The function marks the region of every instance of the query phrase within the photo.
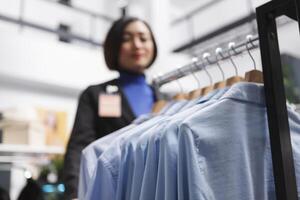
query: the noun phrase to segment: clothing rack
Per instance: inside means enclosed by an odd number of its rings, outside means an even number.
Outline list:
[[[232,48],[228,47],[229,48],[222,52],[222,56],[218,55],[208,57],[209,61],[207,60],[203,60],[203,58],[199,57],[195,57],[192,62],[182,67],[180,67],[163,75],[161,75],[153,79],[153,85],[155,89],[156,95],[158,99],[162,99],[163,95],[159,92],[159,88],[163,85],[165,84],[194,73],[208,68],[208,67],[213,65],[220,61],[229,59],[233,56],[235,56],[239,55],[248,50],[250,50],[255,49],[259,47],[258,42],[258,36],[255,36],[247,41],[241,42],[240,43],[236,45],[232,42]]]
[[[298,198],[293,156],[290,133],[284,88],[281,62],[276,22],[276,19],[281,16],[285,15],[298,22],[300,32],[300,0],[273,0],[256,8],[256,16],[258,25],[259,37],[254,39],[259,39],[260,48],[262,62],[264,81],[265,98],[267,110],[267,114],[271,147],[273,170],[275,184],[276,196],[277,200],[297,200]],[[153,82],[156,92],[164,84],[203,69],[205,66],[205,62],[201,61],[189,64],[178,69],[156,78]],[[238,53],[238,48],[242,48],[246,44],[240,44],[235,48]],[[214,64],[218,61],[216,57],[215,60],[210,60],[209,65]],[[251,48],[255,48],[253,44]],[[158,98],[160,97],[158,93]]]
[[[300,0],[273,0],[261,6],[256,9],[259,34],[260,48],[263,70],[265,94],[269,128],[272,158],[274,179],[275,181],[276,196],[278,200],[294,200],[298,199],[297,189],[291,142],[288,118],[284,88],[281,62],[276,23],[276,18],[285,15],[298,22],[300,27],[299,13],[300,9]]]

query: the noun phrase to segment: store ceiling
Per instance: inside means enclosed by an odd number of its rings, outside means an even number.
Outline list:
[[[202,1],[196,0],[170,0],[170,2],[172,6],[171,14],[173,19],[183,17],[198,10],[201,10],[199,11],[200,13],[202,8],[203,10],[210,7],[219,2],[224,0],[200,0]]]
[[[183,11],[183,12],[196,8],[194,7],[198,7],[204,5],[209,2],[214,1],[212,0],[200,0],[202,1],[196,0],[170,0],[171,3],[175,9],[179,9]]]

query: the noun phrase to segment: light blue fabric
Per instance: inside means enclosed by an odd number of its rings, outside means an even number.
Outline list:
[[[177,101],[170,107],[166,110],[165,110],[163,115],[167,115],[168,116],[172,115],[176,113],[184,107],[188,102],[187,100],[180,100],[178,101]]]
[[[267,122],[266,109],[264,103],[264,98],[263,87],[255,84],[244,83],[240,83],[235,85],[216,103],[202,109],[182,122],[179,126],[178,145],[178,167],[177,171],[178,183],[178,199],[223,199],[221,200],[275,199],[275,194],[272,170],[270,147]],[[298,171],[299,157],[300,129],[299,124],[294,121],[292,116],[290,125],[295,162],[296,172]]]
[[[97,165],[87,191],[86,198],[90,200],[97,199],[116,199],[116,192],[118,176],[118,169],[121,164],[121,158],[122,146],[126,141],[133,140],[137,135],[139,133],[143,132],[148,129],[154,126],[157,122],[163,118],[162,116],[157,116],[145,122],[133,129],[124,134],[121,135],[125,137],[120,137],[111,144],[109,148],[105,149],[107,150],[101,154],[97,161]]]
[[[138,137],[138,142],[134,141],[134,144],[128,143],[129,144],[122,152],[122,156],[123,164],[121,167],[119,173],[119,178],[127,181],[125,182],[121,181],[119,185],[117,193],[118,195],[117,199],[138,199],[141,187],[143,176],[144,170],[147,151],[147,147],[148,145],[147,140],[150,136],[159,132],[164,126],[165,122],[168,118],[163,119],[165,120],[160,121],[158,125],[142,134]],[[169,108],[169,114],[174,114],[178,112],[178,107],[181,105],[185,106],[188,101],[181,101],[177,103],[176,110],[175,108],[172,112]],[[207,98],[202,98],[202,101],[208,100],[212,94],[205,97]],[[152,163],[151,161],[147,167],[151,168],[150,166]],[[130,178],[120,178],[125,176]],[[135,147],[137,142],[139,146]],[[131,162],[125,164],[125,162]],[[150,177],[149,180],[154,177]],[[197,101],[201,102],[200,100]]]
[[[131,145],[135,146],[135,142],[139,136],[139,135],[144,133],[145,131],[154,126],[160,121],[164,119],[167,115],[161,116],[157,116],[128,131],[112,143],[108,149],[98,158],[97,165],[96,169],[94,171],[94,175],[89,183],[88,190],[86,194],[85,199],[115,199],[117,190],[119,185],[120,180],[123,180],[121,176],[120,178],[118,169],[121,164],[121,153],[126,146],[127,145]],[[173,105],[167,110],[168,114],[176,113],[187,101],[180,101]],[[108,180],[102,179],[102,177],[109,177],[112,179]],[[105,182],[102,181],[107,181],[107,185]],[[102,174],[107,173],[104,175]]]
[[[163,135],[168,134],[173,131],[169,123],[173,123],[175,124],[179,123],[187,117],[193,114],[198,110],[203,108],[213,103],[225,93],[228,89],[224,89],[220,90],[216,90],[201,98],[197,99],[187,106],[186,105],[186,109],[172,116],[165,120],[164,125],[160,127],[159,131],[153,133],[148,135],[144,135],[139,142],[137,150],[134,154],[137,156],[136,161],[142,160],[142,157],[145,152],[147,153],[145,167],[139,167],[138,172],[144,169],[142,179],[137,177],[134,179],[132,197],[129,199],[138,199],[138,195],[144,200],[150,199],[153,200],[156,196],[160,199],[164,199],[167,197],[163,193],[165,192],[164,188],[164,184],[161,185],[162,181],[158,179],[158,172],[160,167],[164,168],[166,166],[158,166],[158,163],[161,163],[160,159],[161,149],[162,145],[160,140]],[[176,190],[176,182],[172,182],[175,177],[173,173],[172,177],[168,177],[170,181],[175,185],[174,189]],[[174,197],[169,197],[169,199],[177,199]],[[162,177],[167,178],[165,173]],[[172,169],[166,172],[171,173]],[[172,157],[169,157],[170,161],[172,160]],[[139,157],[136,155],[140,155]]]
[[[141,167],[145,164],[143,160],[139,160],[138,164],[134,158],[134,152],[137,150],[136,145],[138,140],[145,135],[147,135],[158,131],[163,123],[164,120],[159,121],[157,124],[146,131],[133,141],[124,146],[121,156],[121,164],[119,168],[119,173],[118,186],[116,191],[117,195],[117,200],[120,200],[131,199],[131,189],[132,183],[135,179],[136,170],[137,171],[141,171]]]
[[[178,117],[170,121],[168,125],[163,127],[162,134],[162,139],[159,132],[153,137],[149,143],[147,143],[148,153],[146,157],[146,168],[143,179],[142,190],[142,194],[140,195],[140,199],[154,199],[153,195],[156,194],[155,199],[206,199],[214,199],[213,195],[204,195],[206,192],[211,194],[209,186],[202,194],[200,186],[194,188],[194,184],[183,183],[178,187],[177,172],[177,162],[178,152],[182,152],[178,148],[178,125],[181,121],[179,116],[182,114],[183,119],[189,115],[184,116],[183,112],[174,116]],[[266,163],[269,163],[263,171],[267,173],[268,180],[267,178],[268,183],[264,185],[268,188],[267,191],[269,199],[274,199],[274,188],[272,172],[271,158],[270,151],[268,151],[269,155],[266,155]],[[241,95],[231,93],[237,89],[234,87],[227,95],[229,95],[225,98],[229,98],[231,94],[233,98],[238,97],[249,96],[245,94]],[[299,126],[299,115],[295,113],[290,114],[290,119],[297,118],[298,122],[293,124]],[[185,184],[186,193],[178,193],[177,189],[183,186]],[[215,104],[210,103],[202,107],[203,108],[207,109]],[[250,90],[245,92],[248,92],[254,94],[254,100],[257,93]],[[189,169],[188,165],[183,171],[188,173]],[[189,192],[196,194],[188,196]],[[158,171],[158,176],[156,180],[156,171]],[[132,194],[139,190],[139,186]],[[245,86],[243,85],[237,85],[235,87]],[[247,98],[241,98],[239,99],[247,100]],[[186,174],[180,177],[185,177],[188,175]],[[149,183],[145,184],[145,179]],[[134,196],[130,199],[136,199]],[[298,134],[300,129],[298,127]],[[143,158],[141,155],[139,159]],[[188,153],[184,156],[187,157]],[[200,106],[198,110],[201,110]],[[182,146],[186,148],[186,145]],[[159,163],[157,165],[153,163]],[[194,178],[194,175],[190,176]],[[193,193],[193,188],[195,189]],[[291,127],[293,129],[292,124]],[[199,180],[201,180],[200,176]]]
[[[130,199],[131,193],[131,188],[132,182],[134,179],[133,175],[134,171],[134,169],[139,170],[141,169],[139,167],[135,168],[136,166],[136,160],[131,156],[135,156],[133,154],[136,150],[136,145],[140,138],[150,134],[156,133],[160,128],[169,115],[172,115],[178,112],[181,108],[181,107],[185,105],[188,101],[184,100],[180,100],[182,101],[177,101],[170,107],[164,112],[165,116],[165,117],[158,121],[151,129],[138,133],[138,137],[134,137],[136,138],[130,140],[124,145],[123,145],[121,157],[121,165],[119,166],[118,173],[119,178],[118,176],[116,195],[116,199],[119,200]],[[138,161],[144,165],[143,161],[142,160],[138,160]]]
[[[136,124],[132,124],[130,125],[125,127],[121,129],[103,137],[95,141],[90,144],[85,148],[83,150],[81,154],[80,171],[79,177],[78,196],[79,200],[84,199],[85,194],[86,194],[88,186],[92,178],[97,162],[98,157],[111,145],[112,141],[117,140],[122,134],[136,126]]]
[[[153,113],[148,113],[150,114],[144,114],[135,119],[132,123],[133,124],[137,124],[137,125],[149,120],[150,119],[156,116],[157,116],[157,115]]]
[[[105,136],[95,141],[90,144],[85,148],[83,150],[81,154],[80,171],[79,177],[78,196],[79,199],[84,199],[84,197],[87,192],[87,188],[92,178],[97,162],[98,158],[111,144],[114,140],[118,140],[121,135],[134,128],[135,126],[140,124],[156,116],[152,114],[145,114],[143,115],[142,115],[136,119],[131,124]]]
[[[274,180],[272,170],[271,155],[263,90],[262,86],[246,83],[238,83],[219,96],[212,95],[210,102],[208,96],[198,100],[196,105],[184,104],[173,110],[171,114],[179,113],[171,117],[159,116],[145,122],[130,131],[121,139],[111,145],[99,158],[96,172],[86,199],[123,199],[152,199],[163,200],[172,199],[220,199],[229,200],[258,199],[275,199]],[[295,166],[298,185],[300,178],[300,116],[289,109],[289,115]],[[178,111],[186,106],[181,112]]]
[[[128,183],[129,179],[127,179],[123,178],[123,175],[127,175],[128,171],[126,173],[122,173],[122,171],[119,171],[120,175],[118,175],[118,182],[121,182],[114,184],[120,186],[116,189],[117,191],[118,197],[117,199],[122,199],[122,196],[126,196],[123,191],[129,191],[128,188],[124,189],[123,186],[128,186],[132,184],[122,182],[122,180],[126,180]],[[127,141],[128,139],[128,144],[126,144],[126,142],[122,145],[126,147],[125,149],[129,147],[134,147],[135,145],[136,138],[135,137],[139,136],[153,132],[156,132],[154,128],[145,132],[144,129],[139,129],[134,133],[132,138],[130,137],[127,138],[125,135]],[[165,114],[172,115],[176,113],[181,107],[186,105],[188,101],[184,100],[175,103],[168,108],[165,112]],[[101,175],[100,171],[102,170],[108,173],[110,172],[106,169],[104,169],[106,160],[102,154],[103,160],[99,161],[102,165],[98,167],[97,174],[101,177],[100,178],[93,177],[92,182],[91,180],[90,186],[95,187],[94,182],[98,179],[97,183],[99,186],[100,180],[102,177],[99,175]],[[112,156],[111,154],[110,156],[108,152],[104,153],[109,155],[107,160],[111,159],[113,154],[117,157],[119,156],[118,151],[114,151],[115,147],[119,145],[118,140],[111,145]],[[90,189],[89,194],[86,199],[90,199],[93,198],[92,196],[96,197],[100,191],[101,190],[94,189]],[[103,194],[114,194],[111,192],[102,192],[102,193],[105,199],[106,198],[113,198],[110,196],[106,196]],[[162,118],[157,121],[163,122],[164,117],[160,116],[157,118]],[[121,150],[122,154],[123,155],[127,155],[127,151]],[[202,98],[204,102],[205,101],[209,99],[209,95],[204,98]],[[126,166],[123,162],[122,168],[123,167],[127,170]],[[103,178],[103,183],[104,181],[107,176],[105,174]],[[120,163],[119,159],[114,159],[118,162],[115,163]],[[113,164],[115,168],[118,164]],[[131,134],[132,133],[136,131],[131,130]],[[113,191],[108,189],[104,191]],[[121,137],[122,140],[126,140],[123,138]],[[123,160],[127,161],[125,160],[123,156]],[[129,194],[131,193],[127,193],[127,196]],[[155,125],[155,120],[154,123]]]
[[[158,113],[158,115],[163,114],[170,108],[172,108],[170,107],[176,103],[175,101],[169,101],[171,102],[167,102],[167,103]]]
[[[136,145],[140,138],[144,137],[144,135],[148,135],[157,132],[163,124],[168,115],[172,115],[180,110],[182,106],[183,106],[189,101],[183,100],[179,101],[177,101],[170,107],[164,112],[166,117],[162,119],[150,129],[142,132],[138,134],[138,137],[133,138],[135,139],[131,139],[126,143],[124,144],[122,148],[121,161],[121,167],[120,165],[118,175],[117,192],[116,190],[117,195],[116,199],[121,200],[127,199],[131,199],[131,189],[132,183],[135,179],[134,175],[135,169],[139,171],[140,171],[141,167],[137,167],[134,157],[134,153],[137,149],[136,150]],[[144,164],[142,160],[138,160],[138,162],[143,164],[144,166]]]

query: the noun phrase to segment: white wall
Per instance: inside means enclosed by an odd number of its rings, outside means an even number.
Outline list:
[[[106,70],[101,49],[87,46],[83,46],[58,42],[56,36],[28,29],[19,30],[21,28],[0,21],[0,58],[0,74],[46,83],[53,84],[77,90],[81,90],[90,84],[97,83],[107,80],[117,75]],[[190,32],[185,23],[180,27],[173,27],[169,24],[173,19],[168,17],[172,15],[172,0],[163,3],[158,0],[154,1],[136,1],[132,0],[129,9],[129,14],[138,16],[147,20],[152,27],[159,46],[159,56],[153,67],[147,72],[149,80],[155,75],[167,72],[190,62],[190,58],[186,55],[169,53],[171,49],[187,41],[190,37]],[[90,19],[63,6],[54,4],[43,0],[27,0],[24,15],[25,19],[54,28],[61,22],[65,22],[74,25],[74,32],[83,36],[90,37]],[[75,111],[77,100],[76,96],[57,95],[28,90],[23,88],[10,87],[1,84],[0,98],[0,108],[18,105],[42,105],[52,107],[65,107],[70,114],[69,127],[71,126]],[[197,36],[203,35],[241,17],[246,15],[249,10],[245,1],[235,1],[224,0],[194,18],[193,23]],[[120,13],[115,1],[101,2],[94,0],[90,0],[86,3],[79,1],[73,1],[74,5],[96,12],[106,13],[110,16],[117,18]],[[19,0],[0,1],[0,12],[13,17],[18,17]],[[288,25],[282,29],[284,41],[282,47],[284,51],[297,52],[298,44],[288,42],[288,38],[297,38],[297,34],[293,34]],[[94,39],[102,40],[111,24],[98,20],[92,35]],[[252,65],[249,55],[233,59],[240,67],[239,71],[242,76]],[[186,81],[180,80],[185,90],[189,91],[197,87],[197,81],[187,76]],[[230,62],[226,61],[221,63],[227,77],[231,76],[235,73]],[[202,86],[209,84],[208,78],[204,72],[197,73]],[[213,68],[209,70],[215,81],[221,80],[220,70]],[[178,91],[178,83],[172,83],[164,87],[166,91]],[[259,51],[252,51],[260,67],[260,56]],[[267,1],[253,1],[255,7]],[[22,103],[18,100],[22,93]],[[194,8],[190,5],[189,10]],[[182,14],[188,11],[187,8]]]
[[[102,42],[109,27],[111,23],[110,21],[107,21],[100,18],[93,18],[88,14],[82,13],[59,4],[54,0],[24,0],[24,7],[22,13],[22,18],[27,21],[40,25],[44,26],[51,29],[57,29],[60,23],[63,23],[71,26],[71,31],[75,34],[87,38],[92,39],[98,42]],[[119,15],[119,11],[116,6],[109,9],[105,9],[106,3],[102,1],[90,0],[81,1],[77,0],[72,0],[72,6],[82,8],[95,13],[103,14],[113,19],[117,18]],[[20,16],[21,0],[12,0],[8,1],[0,1],[0,14],[18,19]],[[57,36],[43,32],[37,31],[33,29],[21,29],[23,30],[22,34],[28,35],[49,40],[57,41]]]
[[[91,84],[103,82],[116,76],[116,74],[106,70],[102,49],[86,46],[62,43],[58,41],[57,36],[47,33],[28,28],[22,29],[20,27],[4,22],[0,21],[0,76],[7,76],[11,79],[17,79],[26,82],[26,80],[43,84],[50,84],[60,87],[70,88],[72,90],[81,90]],[[9,84],[13,81],[5,82],[2,81],[0,87],[0,109],[15,106],[42,106],[54,109],[61,109],[66,110],[69,114],[69,129],[71,128],[77,103],[77,96],[71,96],[55,93],[43,92],[24,87]],[[62,22],[72,25],[72,32],[85,37],[90,37],[90,17],[73,11],[67,7],[44,0],[27,0],[24,8],[23,19],[54,29]],[[93,0],[87,2],[77,1],[73,1],[74,6],[82,7],[89,10],[106,14],[109,16],[117,18],[120,13],[115,1],[106,2],[106,3]],[[185,56],[177,56],[174,58],[162,55],[167,53],[164,51],[159,51],[159,58],[148,74],[151,80],[152,75],[165,72],[176,64],[183,64],[185,60]],[[159,14],[155,13],[156,6],[146,13],[157,37],[160,49],[167,48],[163,43],[166,37],[160,37],[168,27],[160,28],[159,23]],[[20,0],[0,1],[0,13],[11,17],[18,18],[19,14]],[[98,38],[97,41],[102,41],[110,25],[109,23],[100,20],[96,20],[92,35],[94,39]],[[137,2],[133,15],[137,13],[141,4],[146,11],[148,7]],[[168,22],[167,13],[165,13],[165,24]]]
[[[0,64],[0,74],[14,77],[19,79],[23,79],[47,84],[51,84],[68,88],[80,91],[89,85],[108,80],[117,75],[106,69],[101,49],[90,49],[52,41],[47,41],[17,34],[5,34],[2,31],[0,42],[4,48],[0,48],[1,61]],[[33,106],[37,104],[57,108],[65,108],[70,114],[70,125],[73,118],[77,97],[75,96],[66,96],[59,94],[43,94],[39,92],[25,90],[21,88],[10,88],[2,84],[0,92],[0,109],[9,106],[24,105]],[[18,97],[23,97],[21,102]]]
[[[71,44],[66,44],[58,41],[57,36],[31,29],[21,29],[20,27],[0,21],[0,110],[11,107],[30,108],[37,108],[41,107],[59,111],[64,111],[68,113],[68,131],[72,127],[77,105],[78,95],[80,91],[89,85],[105,81],[117,75],[107,70],[104,62],[102,49],[93,47],[81,43]],[[98,42],[102,41],[110,24],[100,19],[92,21],[90,17],[73,11],[63,6],[42,0],[27,0],[25,6],[23,19],[45,26],[49,28],[56,29],[59,23],[66,23],[72,26],[72,32],[81,36],[89,38],[90,37]],[[0,1],[0,13],[17,19],[19,15],[20,0],[11,0],[9,1]],[[22,173],[16,175],[13,169],[11,180],[11,200],[16,199],[24,184],[24,178]],[[78,6],[86,5],[84,8],[97,12],[102,9],[100,1],[92,0],[83,1],[72,1]],[[111,18],[115,15],[112,8],[110,9]]]
[[[73,45],[57,42],[57,37],[50,34],[37,32],[35,30],[25,29],[20,32],[20,28],[4,23],[0,23],[1,44],[0,52],[1,58],[0,69],[0,73],[7,74],[27,79],[56,84],[81,90],[91,83],[96,83],[107,80],[115,75],[105,69],[101,49]],[[171,54],[170,52],[173,48],[190,40],[191,34],[187,24],[183,23],[179,26],[171,26],[170,23],[173,19],[168,16],[172,16],[172,1],[137,1],[131,0],[129,8],[129,15],[136,15],[145,19],[149,22],[152,27],[158,43],[159,51],[159,55],[157,60],[152,68],[147,73],[151,79],[152,76],[172,70],[190,61],[190,58],[181,54]],[[55,28],[61,22],[65,22],[74,26],[74,33],[87,37],[98,38],[98,42],[102,40],[110,24],[99,20],[95,23],[104,28],[94,28],[94,34],[90,33],[90,21],[89,17],[71,10],[63,6],[40,0],[27,0],[24,13],[24,18],[30,21],[45,25],[51,28]],[[193,18],[194,32],[199,37],[237,19],[246,15],[249,11],[246,0],[241,1],[235,0],[223,0],[212,7],[204,11]],[[101,2],[94,0],[89,0],[88,4],[81,1],[73,1],[74,5],[96,12],[105,12],[110,16],[117,18],[120,13],[116,4],[117,1]],[[284,51],[288,51],[297,52],[298,45],[294,41],[291,45],[286,39],[298,37],[290,31],[290,25],[282,28],[283,41],[281,45]],[[0,6],[0,12],[17,18],[20,4],[19,0],[12,0],[7,2],[1,1],[6,6]],[[221,65],[224,69],[227,77],[233,75],[233,68],[230,62],[222,62]],[[241,66],[249,66],[250,57],[245,56],[242,58],[234,58],[235,62]],[[221,80],[221,75],[217,68],[209,70],[216,81]],[[188,77],[189,83],[184,85],[186,90],[190,90],[197,86],[195,81]],[[208,77],[203,73],[198,73],[201,84],[208,85]],[[182,15],[191,10],[196,6],[187,6],[182,12]],[[266,1],[252,1],[254,7],[260,5]],[[260,63],[260,55],[258,51],[254,51],[258,63]],[[241,67],[240,71],[240,75],[244,74],[245,69]],[[178,89],[178,85],[174,84],[174,90]],[[72,100],[76,103],[76,97]]]

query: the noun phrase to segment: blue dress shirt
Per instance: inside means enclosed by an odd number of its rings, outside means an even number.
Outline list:
[[[79,200],[83,200],[87,191],[88,187],[89,184],[92,178],[94,171],[96,167],[98,157],[107,149],[108,149],[111,144],[114,140],[118,140],[118,139],[122,134],[136,126],[136,124],[132,124],[103,137],[95,141],[90,144],[85,148],[83,150],[81,154],[80,171],[79,177],[78,196]]]
[[[183,103],[169,112],[169,116],[158,116],[139,125],[123,134],[99,157],[96,170],[90,185],[88,194],[86,199],[93,200],[100,199],[152,199],[163,200],[170,199],[234,199],[275,199],[275,191],[265,105],[263,87],[255,84],[245,83],[239,83],[230,88],[213,93],[189,105]],[[297,180],[299,186],[300,164],[300,116],[289,109],[289,118]]]
[[[122,180],[123,180],[122,176],[119,176],[119,166],[121,166],[121,154],[125,151],[123,150],[126,146],[131,145],[135,146],[135,142],[139,136],[139,135],[144,133],[145,131],[154,126],[161,120],[163,120],[165,116],[160,115],[152,118],[138,126],[123,134],[117,139],[113,141],[109,148],[107,148],[105,152],[102,153],[98,159],[96,167],[92,178],[89,183],[88,189],[85,195],[85,199],[115,199],[117,196],[116,191],[123,191],[119,188],[123,185]],[[174,114],[183,106],[185,102],[178,102],[173,105],[167,110],[169,114]],[[110,180],[106,180],[105,178],[110,177]],[[107,181],[107,184],[104,182]]]
[[[172,173],[176,167],[176,163],[172,162],[173,156],[169,153],[170,157],[166,158],[169,162],[168,165],[172,167],[167,171],[163,171],[165,172],[162,177],[158,176],[160,170],[164,170],[166,167],[161,165],[161,158],[165,155],[161,155],[164,144],[161,143],[161,138],[165,135],[170,135],[170,132],[177,132],[173,127],[169,125],[170,123],[177,124],[183,120],[197,111],[213,103],[224,94],[227,90],[227,88],[223,89],[214,91],[203,97],[199,99],[193,100],[191,104],[187,105],[184,110],[172,116],[167,119],[162,127],[157,132],[142,138],[139,142],[140,146],[144,143],[149,143],[149,145],[143,150],[147,152],[147,157],[142,182],[135,182],[133,188],[136,188],[136,193],[140,195],[141,199],[145,200],[148,199],[177,199],[172,195],[175,193],[169,193],[170,189],[171,189],[170,185],[174,184],[173,190],[177,187],[175,179],[176,177]],[[163,183],[166,178],[170,183],[166,189],[165,186],[167,186]],[[134,196],[130,199],[139,199]],[[140,152],[136,152],[136,154],[140,153],[141,156],[143,154]],[[141,194],[138,193],[139,189]],[[172,175],[168,176],[168,174],[172,174]],[[163,178],[164,180],[160,179]]]
[[[153,132],[154,129],[148,130],[145,133],[145,129],[154,125],[158,122],[162,122],[165,116],[159,116],[151,120],[145,124],[133,130],[128,131],[128,134],[123,134],[111,144],[110,150],[108,150],[103,155],[99,156],[103,158],[98,160],[98,165],[100,162],[100,165],[96,171],[95,169],[96,175],[95,174],[90,182],[88,194],[85,199],[94,199],[98,197],[101,199],[105,199],[107,198],[112,199],[116,198],[118,199],[125,198],[122,196],[130,196],[128,192],[131,184],[130,181],[133,179],[122,178],[129,173],[129,169],[126,168],[127,165],[121,162],[121,156],[127,155],[125,149],[136,145],[135,143],[139,136],[146,134],[149,132]],[[183,100],[178,102],[172,103],[169,108],[165,112],[165,114],[170,115],[174,114],[184,106],[185,106],[188,101]],[[114,184],[100,184],[101,174],[105,173],[116,174],[117,179],[114,180]],[[114,172],[111,172],[103,167],[105,161],[112,159],[110,164],[109,160],[107,166],[114,166]],[[114,189],[109,189],[105,190],[98,188],[102,186],[103,187],[114,187]],[[125,169],[125,171],[119,170],[120,162]],[[208,94],[203,100],[204,101],[210,98]],[[98,142],[99,148],[100,146],[100,142]],[[107,155],[108,159],[104,159]],[[126,183],[122,182],[126,179]],[[109,192],[111,191],[116,191],[113,193]],[[124,149],[120,151],[119,148]],[[106,175],[102,177],[108,177]],[[122,143],[124,140],[124,144]],[[105,179],[101,180],[104,181]]]
[[[245,83],[240,83],[235,85],[216,103],[203,109],[186,119],[179,125],[178,138],[178,167],[177,171],[178,191],[178,199],[220,199],[224,200],[275,199],[275,194],[273,178],[270,145],[263,87],[255,84]],[[298,172],[299,156],[300,129],[298,123],[291,117],[289,118],[296,172]],[[298,181],[300,174],[296,174]]]
[[[165,122],[168,118],[167,117],[161,120],[160,120],[158,124],[154,127],[139,135],[138,139],[127,143],[128,145],[123,148],[122,155],[122,165],[119,169],[119,177],[122,181],[118,181],[117,199],[138,199],[139,197],[144,171],[147,152],[148,143],[146,138],[148,138],[152,135],[158,133],[164,126]],[[169,116],[173,115],[183,108],[181,107],[186,105],[187,101],[183,100],[174,104],[173,109],[169,108],[165,113],[169,114]],[[147,180],[150,182],[155,176],[155,174],[151,174]],[[158,163],[156,162],[151,162],[146,166],[151,169],[152,163]],[[209,99],[209,94],[206,99]],[[148,156],[147,161],[148,163]]]

